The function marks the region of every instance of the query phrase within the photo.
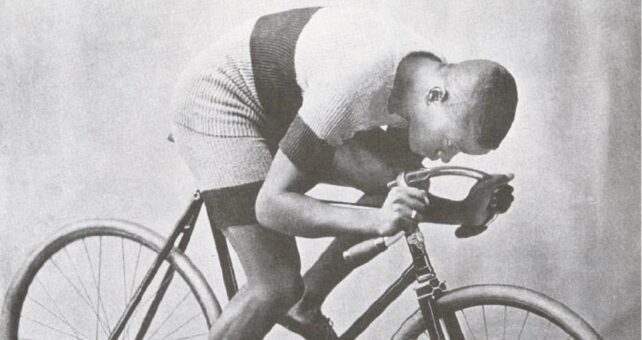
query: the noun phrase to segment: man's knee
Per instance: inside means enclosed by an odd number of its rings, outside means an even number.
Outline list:
[[[253,294],[256,302],[278,310],[286,311],[300,300],[304,292],[304,285],[302,277],[297,273],[278,276],[257,280],[252,280],[255,282],[248,282],[249,287]]]

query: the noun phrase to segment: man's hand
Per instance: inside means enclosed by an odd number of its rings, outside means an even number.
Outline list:
[[[506,212],[510,207],[514,198],[512,194],[514,188],[508,184],[515,176],[510,174],[508,175],[492,175],[488,178],[479,181],[472,187],[467,197],[463,202],[464,210],[464,220],[462,224],[476,226],[485,224],[494,214]]]
[[[417,223],[423,219],[423,217],[420,212],[424,211],[429,203],[427,193],[423,190],[411,187],[394,187],[389,192],[381,208],[375,211],[376,218],[374,222],[375,231],[377,235],[386,236],[393,235],[402,230],[407,231],[412,231],[417,227]]]

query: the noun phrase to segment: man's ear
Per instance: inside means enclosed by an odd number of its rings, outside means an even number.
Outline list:
[[[426,94],[424,98],[426,105],[429,105],[433,103],[442,102],[446,100],[448,92],[444,88],[437,86],[435,86],[430,89]]]

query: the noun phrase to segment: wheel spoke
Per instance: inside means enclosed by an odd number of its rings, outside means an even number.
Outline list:
[[[503,313],[503,330],[502,339],[505,340],[506,332],[506,324],[507,310],[507,306],[504,306]]]
[[[129,300],[133,299],[134,290],[134,286],[136,281],[137,271],[139,264],[142,247],[142,244],[138,243],[138,249],[135,264],[130,288],[131,296],[129,296]],[[129,332],[131,324],[132,323],[128,323],[125,330],[125,332],[129,337]],[[139,309],[136,309],[132,314],[131,318],[133,318],[135,313]],[[129,305],[128,304],[128,300],[125,301],[125,306]]]
[[[50,261],[57,270],[63,277],[81,299],[94,314],[97,314],[97,311],[92,308],[90,302],[81,294],[79,290],[69,279],[60,268],[57,264],[52,256],[50,259]],[[38,277],[36,277],[37,282],[39,283],[45,292],[54,303],[59,312],[63,314],[61,310],[57,303],[48,291],[46,287]],[[103,323],[103,332],[105,326]]]
[[[147,297],[138,304],[137,308],[133,311],[131,316],[130,316],[129,320],[132,320],[136,314],[139,310],[146,310],[150,307],[152,299],[155,297],[155,294],[150,293]],[[171,281],[171,277],[167,277],[169,278],[166,278],[161,282],[156,290],[157,291],[162,289]],[[129,330],[131,323],[128,323],[127,326],[126,330]],[[145,306],[148,308],[143,308],[141,307]]]
[[[126,267],[126,263],[124,247],[124,240],[125,239],[121,238],[121,257],[122,261],[123,277],[123,293],[125,305],[127,304],[127,299],[128,295],[127,290],[127,282]]]
[[[462,287],[445,293],[436,300],[441,322],[450,323],[454,331],[449,330],[447,338],[462,338],[470,340],[508,340],[534,339],[545,340],[552,339],[601,338],[590,325],[574,312],[559,302],[543,294],[526,288],[508,285],[487,284]],[[420,331],[425,333],[428,327],[422,320],[414,314],[405,320],[394,334],[394,338],[410,338],[414,339],[419,335]],[[183,334],[192,333],[186,329]],[[453,314],[458,323],[454,323]]]
[[[196,313],[196,314],[180,325],[178,326],[169,333],[162,338],[160,339],[163,340],[167,338],[171,335],[175,333],[195,319],[200,315],[202,314],[200,313]]]
[[[188,291],[185,295],[174,307],[169,310],[173,311],[168,315],[161,321],[159,326],[152,332],[149,338],[151,339],[162,327],[169,318],[177,311],[179,306],[190,296],[191,291]]]
[[[124,308],[128,307],[127,306],[127,300],[128,296],[127,289],[127,284],[126,263],[124,245],[125,239],[121,237],[121,255],[123,274],[123,288]],[[129,340],[129,329],[127,328],[124,333],[125,338]]]
[[[76,339],[83,339],[75,335],[67,332],[50,325],[49,325],[37,320],[25,315],[20,315],[24,318],[40,325],[47,328],[59,333],[62,334],[69,336]]]
[[[97,309],[101,309],[100,308],[101,299],[100,286],[101,275],[102,253],[102,237],[99,237],[99,245],[98,266],[98,273],[97,294]],[[96,335],[95,339],[97,340],[98,338],[98,324],[100,317],[100,310],[99,311],[96,321]],[[111,329],[110,332],[111,334]]]
[[[99,290],[94,270],[93,263],[91,260],[85,239],[83,238],[82,240],[85,253],[88,261],[90,265],[90,269],[92,280],[96,289]],[[101,298],[99,294],[97,297],[97,305],[101,307],[103,314],[105,314],[107,325],[106,324],[108,334],[111,333],[111,328],[110,330],[109,323],[110,323],[104,308],[104,304],[101,303]],[[99,315],[101,314],[99,309],[96,314],[99,320],[102,320]],[[102,244],[102,237],[98,237],[101,241],[100,244]]]
[[[530,314],[529,310],[528,312],[527,310],[526,315],[522,323],[521,327],[517,340],[520,340],[524,329],[528,318]]]
[[[10,301],[16,301],[9,306],[10,318],[1,322],[9,326],[7,334],[18,334],[23,337],[95,340],[108,338],[112,332],[111,320],[135,298],[141,303],[133,312],[131,320],[123,328],[119,337],[123,340],[133,340],[135,328],[140,327],[144,315],[149,309],[154,314],[165,291],[167,292],[153,321],[149,318],[149,330],[144,339],[190,339],[205,338],[209,332],[200,316],[204,314],[199,305],[204,302],[199,297],[200,289],[192,290],[191,280],[197,280],[199,287],[205,284],[196,268],[185,260],[183,253],[172,254],[160,261],[161,267],[177,274],[170,277],[144,279],[151,285],[146,293],[136,297],[135,290],[150,265],[149,255],[158,257],[159,249],[163,249],[162,240],[150,237],[148,232],[140,226],[120,221],[105,220],[74,224],[49,239],[48,243],[30,257],[24,273],[16,280],[20,285],[9,290],[17,293]],[[171,278],[184,281],[173,284]],[[173,264],[172,257],[176,257],[180,261]],[[190,300],[190,295],[195,295],[194,300]],[[212,302],[205,298],[205,303]]]
[[[164,289],[167,285],[171,283],[172,277],[167,277],[160,283],[157,289],[158,290]],[[154,294],[150,294],[144,301],[144,303],[146,303],[150,301],[151,299],[155,297],[155,295]]]
[[[468,329],[470,333],[473,337],[474,340],[476,340],[475,334],[470,326],[468,319],[463,309],[462,308],[461,312],[464,318],[464,320]]]
[[[206,332],[204,333],[195,334],[183,337],[181,337],[174,340],[181,340],[190,339],[202,336],[208,335],[208,333]]]
[[[551,321],[548,321],[548,323],[545,329],[544,340],[547,340],[550,328],[550,327],[552,323]]]
[[[59,315],[53,312],[49,309],[43,304],[36,300],[30,297],[27,297],[28,299],[40,307],[48,313],[65,324],[68,328],[69,327],[78,337],[80,333],[76,328],[74,328],[65,316],[60,310],[58,311],[62,314]],[[81,338],[85,338],[84,336]]]
[[[91,297],[91,296],[83,283],[83,282],[79,274],[79,272],[75,263],[67,250],[67,248],[63,248],[63,250],[67,257],[71,263],[74,270],[75,275],[78,280],[83,291],[90,302],[92,305],[93,303]]]
[[[488,340],[488,334],[487,323],[485,309],[484,305],[482,305],[482,313],[484,325],[485,335],[486,340]]]
[[[131,292],[133,296],[134,293],[134,287],[136,280],[137,271],[139,264],[140,257],[142,248],[142,244],[139,244],[134,270],[132,281],[130,288],[130,292]],[[131,300],[131,295],[130,298]]]
[[[135,286],[138,267],[139,267],[140,257],[142,249],[142,244],[139,244],[133,273],[132,278],[130,289],[131,295],[126,303],[126,307],[133,298],[135,293],[134,285]],[[132,320],[135,314],[140,308],[136,308],[138,309],[135,309],[130,317]],[[132,323],[128,323],[125,332],[128,333]],[[141,305],[147,302],[145,300]]]

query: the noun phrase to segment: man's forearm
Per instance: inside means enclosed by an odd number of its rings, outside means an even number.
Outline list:
[[[374,211],[370,210],[332,206],[302,194],[291,192],[270,195],[269,199],[259,199],[257,203],[257,218],[262,225],[286,234],[312,238],[343,235],[351,235],[369,237],[376,237],[376,227],[373,216]]]

